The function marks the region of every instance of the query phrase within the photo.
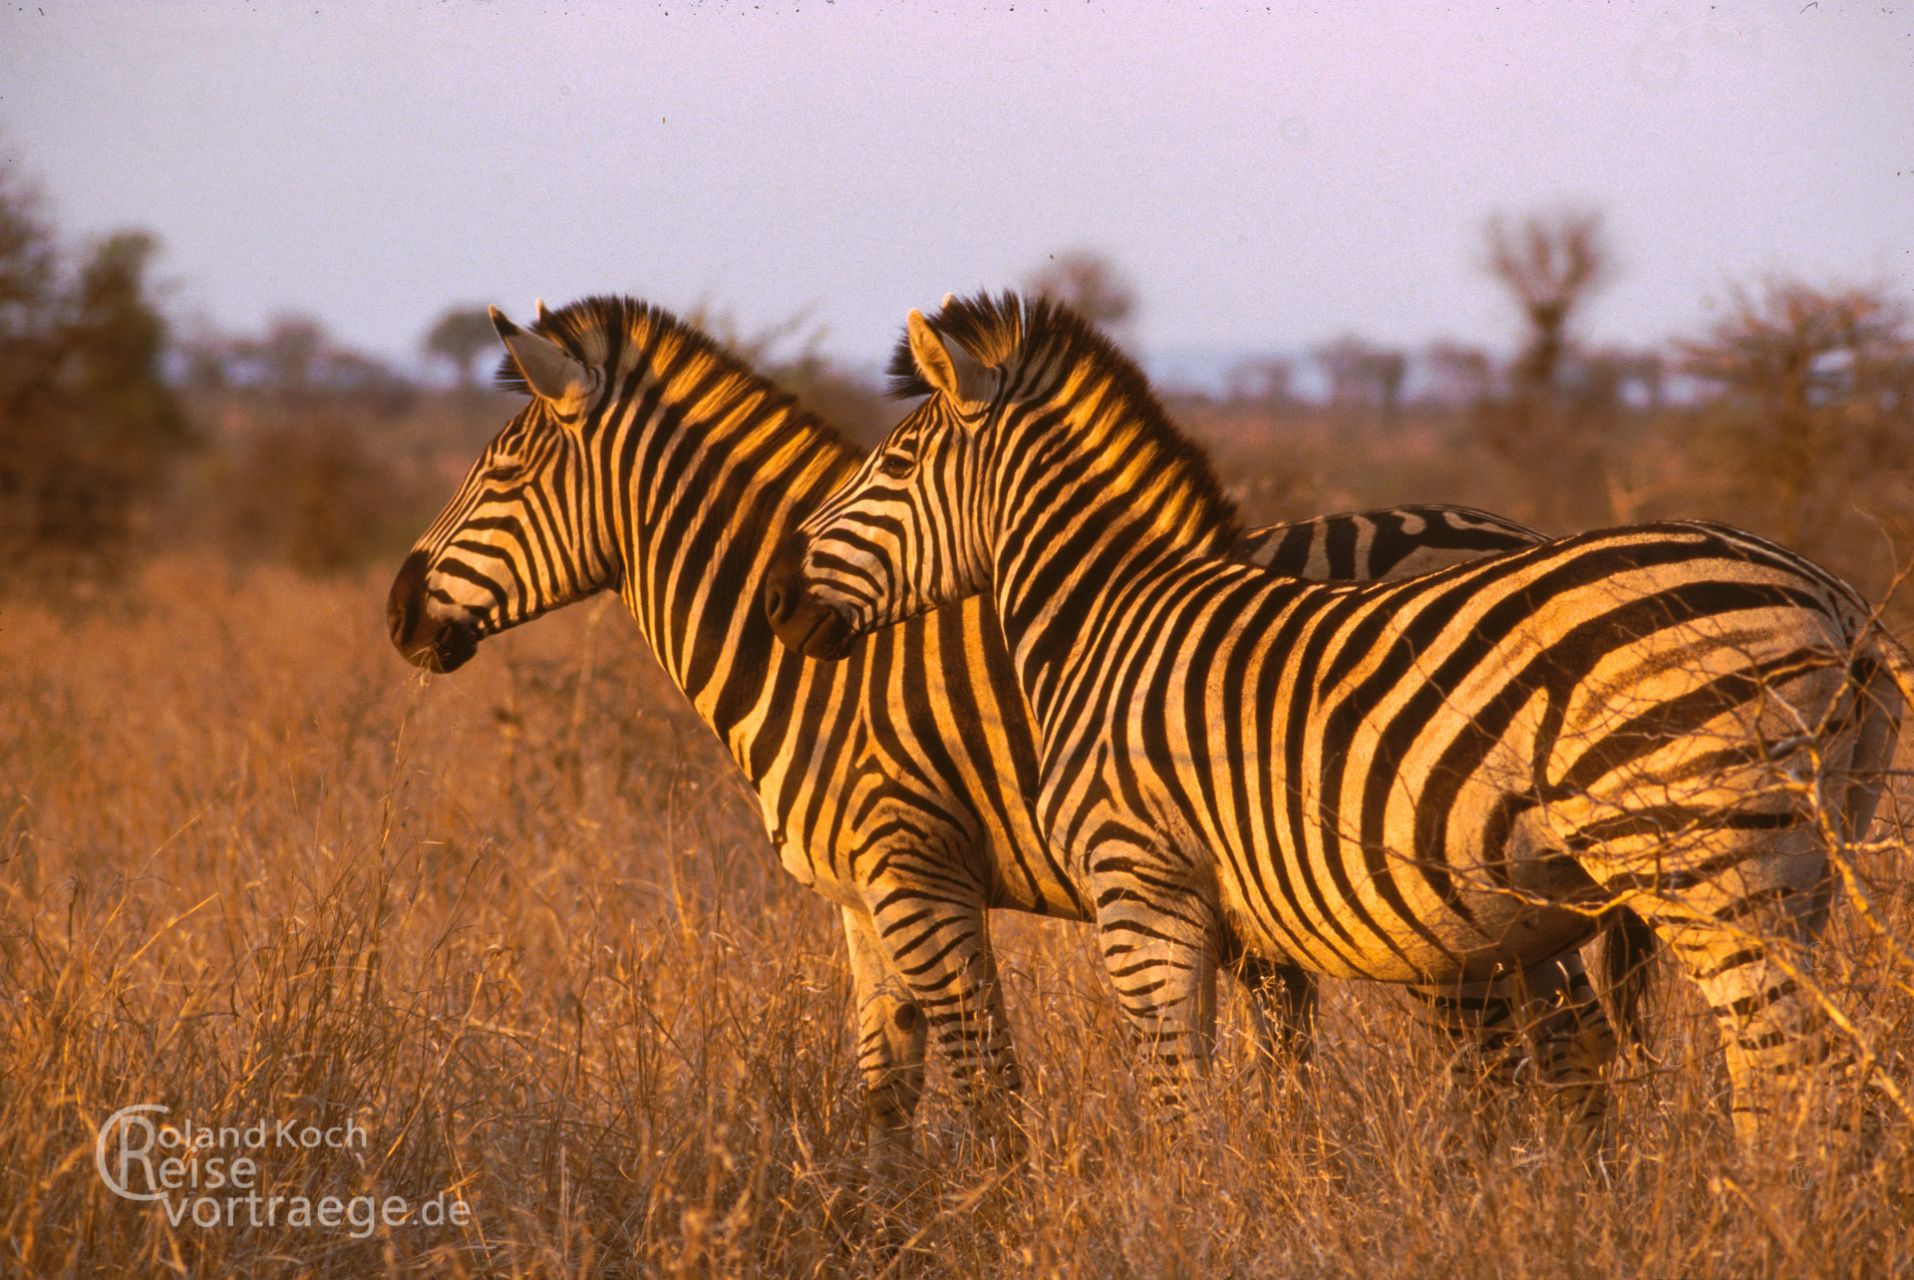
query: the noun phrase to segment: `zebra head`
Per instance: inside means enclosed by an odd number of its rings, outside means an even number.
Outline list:
[[[388,597],[387,616],[391,640],[409,662],[435,672],[452,672],[472,657],[480,639],[609,586],[614,572],[609,539],[591,518],[589,451],[594,407],[607,377],[589,357],[516,325],[494,308],[490,316],[508,353],[500,374],[509,385],[522,384],[531,398],[485,449],[450,502],[416,543],[397,574]],[[539,304],[540,329],[552,318]]]
[[[928,399],[904,419],[846,483],[786,537],[774,558],[765,585],[765,610],[780,640],[812,658],[842,659],[861,635],[985,589],[991,577],[980,484],[973,483],[1001,377],[956,339],[940,333],[920,312],[908,316],[909,367],[895,370],[904,390],[931,391]]]

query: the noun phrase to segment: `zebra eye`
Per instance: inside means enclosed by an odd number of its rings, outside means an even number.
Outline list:
[[[891,451],[881,457],[878,464],[879,468],[885,475],[897,478],[908,477],[916,468],[916,460],[909,455]]]
[[[488,469],[486,478],[498,482],[510,482],[516,480],[524,470],[524,463],[517,459],[502,459],[493,462]]]

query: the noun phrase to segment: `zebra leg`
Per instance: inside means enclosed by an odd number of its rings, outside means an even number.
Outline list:
[[[1579,951],[1573,950],[1523,971],[1470,982],[1409,988],[1424,1002],[1434,1024],[1479,1052],[1496,1078],[1513,1081],[1531,1078],[1547,1089],[1552,1098],[1578,1125],[1595,1126],[1606,1114],[1609,1098],[1607,1072],[1618,1052],[1617,1040],[1588,977]]]
[[[870,918],[885,966],[921,1013],[920,1036],[928,1033],[950,1070],[960,1094],[1000,1149],[1014,1158],[1022,1153],[1022,1132],[1015,1115],[1014,1099],[1022,1087],[1021,1069],[1010,1037],[1008,1019],[988,937],[986,910],[981,901],[955,893],[948,881],[926,888],[890,884],[872,906]]]
[[[1655,931],[1683,972],[1695,983],[1715,1018],[1729,1077],[1734,1131],[1743,1147],[1791,1142],[1821,1102],[1846,1099],[1854,1064],[1854,1045],[1836,1032],[1811,971],[1809,950],[1825,924],[1834,886],[1828,846],[1871,813],[1873,772],[1885,768],[1893,703],[1873,700],[1879,689],[1855,690],[1851,671],[1815,660],[1767,679],[1756,698],[1738,696],[1683,709],[1686,716],[1713,711],[1714,719],[1676,734],[1637,737],[1611,771],[1549,806],[1557,837],[1616,903],[1634,909]]]
[[[1629,902],[1657,932],[1684,973],[1696,983],[1716,1019],[1732,1090],[1731,1110],[1737,1140],[1751,1146],[1767,1132],[1788,1129],[1807,1117],[1804,1108],[1817,1077],[1838,1081],[1848,1070],[1845,1052],[1829,1056],[1834,1047],[1823,1011],[1799,980],[1806,972],[1808,946],[1824,924],[1828,905],[1827,859],[1809,825],[1803,819],[1756,834],[1727,815],[1712,839],[1660,852],[1663,871],[1612,871],[1605,883],[1619,895],[1633,891]],[[1737,815],[1743,820],[1787,815]]]
[[[910,1149],[910,1127],[924,1086],[927,1041],[924,1015],[901,981],[891,973],[870,918],[863,911],[846,906],[841,912],[851,961],[858,1036],[858,1064],[866,1095],[866,1121],[880,1169],[888,1173]]]
[[[1125,840],[1105,840],[1088,860],[1101,956],[1120,1005],[1138,1035],[1149,1064],[1152,1089],[1167,1113],[1178,1116],[1186,1106],[1186,1091],[1206,1071],[1212,1055],[1215,1017],[1215,977],[1221,952],[1219,927],[1213,905],[1195,886],[1202,882],[1197,868],[1180,857]]]
[[[1304,969],[1247,952],[1233,936],[1225,938],[1221,968],[1238,982],[1246,994],[1259,1045],[1267,1062],[1302,1064],[1312,1058],[1318,993],[1315,977]]]
[[[1529,1050],[1539,1080],[1560,1107],[1575,1120],[1593,1127],[1606,1117],[1610,1099],[1609,1071],[1619,1055],[1618,1039],[1590,981],[1579,949],[1525,970],[1520,983],[1526,998],[1523,1018]]]

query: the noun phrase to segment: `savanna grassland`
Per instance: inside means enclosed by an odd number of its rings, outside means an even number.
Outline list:
[[[1225,1001],[1219,1064],[1185,1124],[1154,1120],[1084,927],[1006,915],[994,921],[1026,1076],[1027,1161],[1003,1164],[971,1129],[935,1065],[912,1160],[885,1189],[869,1178],[838,916],[776,865],[752,798],[709,733],[662,678],[617,602],[601,596],[492,641],[455,677],[420,677],[386,641],[383,593],[406,548],[509,412],[510,398],[412,384],[333,346],[310,321],[186,352],[188,396],[160,378],[164,331],[140,292],[149,241],[111,241],[125,297],[88,328],[50,305],[46,341],[4,345],[0,373],[21,367],[0,456],[0,1275],[287,1276],[1877,1276],[1914,1271],[1914,1126],[1884,1101],[1859,1143],[1805,1144],[1797,1162],[1742,1158],[1731,1146],[1714,1031],[1685,986],[1657,973],[1646,1045],[1624,1062],[1609,1129],[1592,1149],[1528,1086],[1491,1086],[1387,989],[1329,983],[1318,1052],[1305,1068],[1259,1060],[1237,997]],[[1878,298],[1792,286],[1770,290],[1668,363],[1708,386],[1665,397],[1660,354],[1575,351],[1548,294],[1527,352],[1507,368],[1455,348],[1419,358],[1454,385],[1407,397],[1404,354],[1338,343],[1325,401],[1293,397],[1280,361],[1230,391],[1175,402],[1253,522],[1401,501],[1476,503],[1558,532],[1661,516],[1719,517],[1783,539],[1856,582],[1903,638],[1914,636],[1914,589],[1893,590],[1914,555],[1914,337]],[[1866,908],[1841,907],[1813,975],[1860,1055],[1906,1098],[1914,1067],[1914,754],[1906,741],[1874,841],[1850,859]],[[197,1126],[265,1127],[246,1193],[336,1206],[337,1221],[195,1222],[109,1190],[97,1158],[101,1124],[138,1103]],[[805,359],[775,371],[866,441],[898,412],[855,377]],[[441,325],[462,380],[493,350],[482,311]],[[238,1200],[203,1150],[181,1163],[217,1215]],[[118,332],[119,363],[67,359],[79,339]],[[414,1211],[391,1226],[351,1216],[393,1196]],[[278,1141],[280,1124],[341,1142]]]
[[[0,1249],[8,1274],[451,1275],[1888,1275],[1914,1267],[1914,1145],[1892,1114],[1866,1151],[1812,1156],[1790,1173],[1739,1160],[1730,1146],[1712,1030],[1677,983],[1658,980],[1650,1051],[1628,1062],[1606,1155],[1592,1162],[1535,1096],[1474,1081],[1389,990],[1332,985],[1318,1057],[1303,1071],[1267,1070],[1256,1060],[1240,1005],[1226,1004],[1222,1061],[1193,1120],[1180,1130],[1154,1123],[1082,928],[1002,916],[1012,1016],[1029,1071],[1027,1165],[999,1165],[935,1082],[900,1198],[868,1196],[845,970],[834,911],[783,876],[728,760],[662,681],[617,603],[602,597],[494,641],[457,677],[421,678],[396,659],[382,632],[383,571],[312,577],[185,552],[159,558],[92,600],[9,601],[0,617]],[[462,1226],[202,1228],[110,1194],[94,1164],[96,1130],[109,1113],[142,1101],[207,1124],[355,1122],[367,1136],[348,1148],[265,1148],[256,1185],[279,1195],[461,1198],[471,1215]],[[1904,846],[1859,859],[1890,942],[1843,909],[1822,968],[1830,992],[1891,1075],[1904,1082],[1914,1041],[1910,972],[1889,953],[1914,934]]]

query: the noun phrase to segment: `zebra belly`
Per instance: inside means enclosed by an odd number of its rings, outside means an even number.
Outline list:
[[[1422,920],[1423,929],[1366,927],[1349,918],[1332,927],[1317,913],[1285,909],[1276,928],[1226,897],[1223,908],[1231,929],[1256,953],[1287,960],[1307,970],[1331,976],[1404,983],[1422,983],[1484,978],[1539,963],[1583,942],[1594,932],[1593,914],[1564,907],[1539,907],[1503,894],[1468,894],[1461,899],[1468,921]]]
[[[838,873],[838,867],[818,832],[807,830],[785,830],[781,839],[771,796],[767,795],[760,799],[767,831],[776,845],[781,866],[796,882],[840,907],[861,905],[855,886]]]
[[[1266,847],[1253,853],[1235,852],[1219,861],[1219,887],[1225,913],[1244,935],[1318,973],[1399,982],[1436,982],[1480,977],[1545,961],[1589,936],[1604,896],[1594,881],[1565,853],[1547,816],[1511,789],[1477,783],[1454,805],[1448,830],[1425,834],[1425,844],[1372,848],[1355,839],[1313,844],[1304,851]]]

